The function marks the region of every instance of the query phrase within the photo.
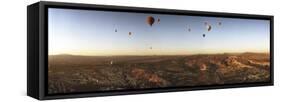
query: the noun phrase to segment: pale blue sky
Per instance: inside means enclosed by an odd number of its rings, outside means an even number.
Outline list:
[[[49,28],[49,54],[65,54],[88,55],[175,55],[190,54],[211,53],[246,52],[269,52],[270,40],[269,20],[256,20],[232,18],[204,17],[175,15],[152,14],[121,12],[100,11],[88,10],[60,9],[50,7],[48,20]],[[151,28],[146,22],[146,16],[153,16],[156,21]],[[203,22],[208,22],[212,27],[211,31],[208,32]],[[132,36],[128,36],[128,32],[132,32]],[[160,18],[160,23],[156,23],[158,18]],[[222,26],[218,25],[218,22],[222,22]],[[187,28],[192,28],[190,33]],[[206,37],[203,37],[202,34],[206,34]],[[116,28],[119,32],[114,32]],[[150,49],[151,46],[154,49]]]

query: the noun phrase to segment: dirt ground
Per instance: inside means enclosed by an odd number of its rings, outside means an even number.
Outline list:
[[[63,55],[55,55],[49,56],[48,75],[48,94],[79,92],[100,91],[116,90],[137,89],[151,88],[170,87],[187,86],[207,85],[228,84],[239,83],[262,82],[266,82],[270,80],[270,59],[269,54],[263,53],[243,53],[239,54],[223,54],[201,55],[192,55],[170,56],[85,56]]]

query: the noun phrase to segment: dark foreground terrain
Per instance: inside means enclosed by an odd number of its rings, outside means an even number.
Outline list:
[[[202,55],[178,56],[109,56],[111,57],[103,56],[85,56],[59,55],[49,56],[48,75],[48,94],[78,92],[101,91],[113,90],[134,89],[152,88],[167,87],[188,86],[223,84],[258,82],[265,82],[270,80],[270,63],[269,54],[255,53],[245,53],[241,54],[224,54]]]

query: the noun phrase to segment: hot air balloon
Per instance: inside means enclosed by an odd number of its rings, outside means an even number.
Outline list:
[[[221,21],[220,23],[219,21],[218,25],[222,25]]]
[[[133,33],[129,32],[129,34],[128,32],[129,36]]]
[[[117,32],[117,29],[115,29],[115,32]]]
[[[208,24],[206,27],[208,31],[210,31],[212,27],[210,27],[212,26]]]
[[[189,27],[188,31],[191,32],[191,29]]]
[[[205,37],[205,34],[201,35],[204,37]]]
[[[149,48],[152,50],[152,47]]]
[[[158,18],[157,22],[158,20],[158,23],[160,23],[160,19]]]
[[[155,20],[154,19],[152,16],[148,16],[146,20],[147,23],[151,26],[152,26]]]
[[[205,25],[208,25],[208,22],[204,22]]]

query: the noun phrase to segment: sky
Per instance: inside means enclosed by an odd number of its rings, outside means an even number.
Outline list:
[[[231,18],[209,17],[178,15],[157,14],[124,12],[101,11],[89,10],[67,9],[53,8],[49,8],[48,13],[49,55],[65,54],[82,55],[104,56],[121,55],[179,55],[202,54],[232,53],[253,52],[269,52],[270,46],[270,24],[269,20],[259,20],[249,19]],[[155,18],[155,23],[151,26],[145,21],[149,15]],[[205,23],[206,21],[212,28],[209,32],[206,27]],[[160,22],[156,22],[159,17]],[[221,25],[217,24],[221,21]],[[190,27],[191,31],[187,31]],[[118,32],[114,32],[116,28]],[[204,33],[206,37],[202,37]],[[128,35],[130,31],[132,34]]]

